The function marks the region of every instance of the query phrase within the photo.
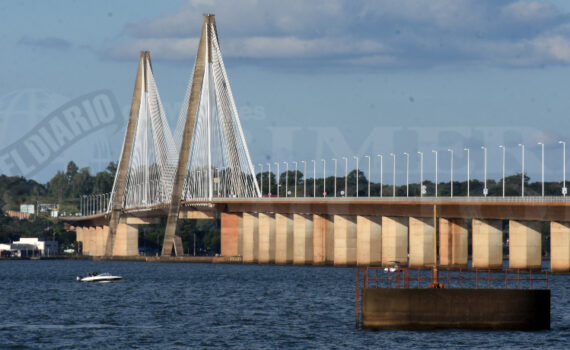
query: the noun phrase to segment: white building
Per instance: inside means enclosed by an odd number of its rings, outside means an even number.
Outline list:
[[[27,257],[40,255],[41,256],[53,256],[57,255],[58,251],[58,243],[55,241],[42,241],[37,238],[19,238],[21,239],[10,244],[0,244],[0,252],[3,255],[8,254],[4,252],[8,252],[9,256],[19,257]]]

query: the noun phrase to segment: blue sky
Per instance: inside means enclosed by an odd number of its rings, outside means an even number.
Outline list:
[[[391,151],[397,154],[397,182],[401,184],[405,178],[403,151],[412,154],[410,161],[411,181],[419,177],[418,151],[424,152],[424,177],[433,178],[434,167],[432,149],[440,150],[439,180],[449,180],[449,147],[455,151],[455,179],[466,177],[466,147],[471,148],[471,176],[482,178],[482,144],[488,147],[489,178],[499,178],[501,169],[499,144],[507,145],[507,173],[521,172],[521,151],[518,143],[526,144],[525,169],[534,181],[540,179],[540,141],[545,143],[547,180],[562,179],[561,147],[557,140],[568,140],[570,101],[570,3],[563,1],[477,1],[463,0],[401,1],[167,1],[35,1],[1,2],[0,7],[0,82],[0,150],[16,142],[55,109],[83,95],[102,89],[110,91],[120,107],[120,118],[127,118],[139,50],[150,50],[157,83],[170,120],[174,126],[192,67],[203,13],[215,12],[224,59],[254,164],[259,163],[327,159],[332,175],[331,158],[384,154],[384,179],[391,179]],[[124,131],[115,132],[116,126],[90,133],[60,153],[49,164],[29,176],[45,182],[70,159],[97,172],[118,157]]]

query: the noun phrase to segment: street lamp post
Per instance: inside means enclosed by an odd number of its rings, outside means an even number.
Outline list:
[[[453,159],[453,155],[454,151],[452,149],[448,149],[448,150],[450,153],[450,191],[450,196],[452,199],[453,195]]]
[[[304,173],[303,177],[304,181],[304,187],[303,196],[305,199],[306,195],[306,186],[307,172],[307,167],[306,160],[305,162],[304,160],[300,162],[303,163],[304,167]]]
[[[336,199],[337,193],[337,159],[333,158],[334,166],[334,196]]]
[[[341,158],[345,160],[345,179],[344,194],[345,199],[347,196],[347,186],[348,168],[348,159],[347,157],[343,157]]]
[[[311,160],[313,164],[314,171],[313,172],[313,196],[315,199],[316,195],[316,162],[315,160]]]
[[[364,155],[364,157],[368,159],[368,197],[370,197],[370,191],[371,187],[370,183],[371,177],[370,173],[371,171],[371,163],[370,156],[368,155]]]
[[[538,142],[538,145],[541,145],[541,196],[544,197],[544,143],[540,142]]]
[[[521,197],[524,197],[524,185],[525,181],[524,168],[525,153],[524,151],[525,149],[524,144],[518,144],[519,147],[521,147],[522,156],[521,157],[522,161],[521,162],[522,171],[521,169]]]
[[[286,166],[286,171],[285,188],[285,192],[287,198],[288,196],[288,162],[283,162]]]
[[[271,163],[267,163],[268,167],[268,196],[271,197],[271,167]]]
[[[275,162],[277,170],[277,180],[276,178],[277,184],[277,189],[276,191],[277,197],[280,197],[280,166],[279,162]]]
[[[393,158],[393,197],[395,197],[396,191],[396,156],[394,153],[390,153],[390,157],[391,155]]]
[[[418,152],[420,151],[416,152],[420,155],[420,197],[423,197],[424,192],[423,187],[423,152]]]
[[[359,197],[359,160],[358,156],[356,156],[352,157],[356,160],[356,197]]]
[[[376,155],[379,157],[380,161],[380,197],[384,196],[383,195],[383,155],[381,154]]]
[[[566,188],[566,141],[558,141],[558,143],[562,144],[562,194],[565,198],[566,196],[567,191],[568,192]]]
[[[298,162],[294,161],[293,163],[295,164],[295,170],[294,181],[295,185],[294,192],[294,196],[296,199],[297,195],[297,182],[298,174],[297,176],[298,170]]]
[[[468,148],[464,148],[465,151],[467,151],[467,197],[470,197],[470,149]]]
[[[409,153],[405,152],[404,151],[404,155],[406,156],[406,197],[410,196],[409,195]]]
[[[502,149],[502,196],[504,199],[505,195],[505,153],[506,149],[504,145],[501,145],[498,147]]]
[[[483,149],[484,153],[484,182],[483,195],[486,197],[488,193],[487,184],[487,148],[483,146],[480,148]]]
[[[434,150],[431,151],[435,154],[435,196],[437,199],[438,195],[438,151]]]
[[[326,159],[321,159],[323,163],[323,197],[326,197]]]
[[[263,165],[260,163],[258,164],[260,168],[260,180],[261,194],[263,190]],[[219,190],[219,184],[218,186],[218,192]]]

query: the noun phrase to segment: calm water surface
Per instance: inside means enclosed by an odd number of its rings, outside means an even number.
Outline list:
[[[43,348],[170,348],[298,348],[451,348],[570,348],[570,275],[556,275],[551,278],[552,297],[551,330],[537,332],[430,331],[415,332],[405,331],[365,331],[354,328],[354,268],[243,265],[183,264],[120,262],[61,261],[0,261],[0,348],[34,349]],[[95,271],[121,274],[125,278],[118,283],[97,284],[77,283],[74,277]]]

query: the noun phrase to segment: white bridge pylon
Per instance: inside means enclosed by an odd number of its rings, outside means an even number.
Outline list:
[[[198,57],[196,63],[205,65],[195,121],[188,162],[187,172],[180,200],[190,201],[194,199],[205,200],[217,197],[260,197],[261,193],[257,182],[237,110],[223,61],[217,37],[215,23],[212,19],[207,25],[208,49],[203,57]],[[177,145],[181,145],[184,126],[186,121],[193,81],[193,75],[190,80],[175,132],[175,140]]]

